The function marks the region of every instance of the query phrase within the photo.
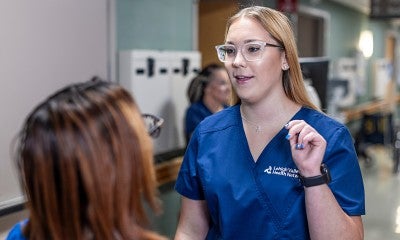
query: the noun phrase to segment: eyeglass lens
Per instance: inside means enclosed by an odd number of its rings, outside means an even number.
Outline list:
[[[156,138],[160,135],[162,124],[163,126],[164,121],[163,119],[153,115],[149,114],[142,114],[143,119],[149,135],[154,138]]]
[[[262,53],[264,46],[258,43],[248,43],[243,45],[240,49],[241,52],[244,58],[248,61],[253,61],[261,59]],[[238,51],[236,47],[233,45],[222,45],[217,48],[218,55],[221,61],[223,61],[228,62],[233,61],[236,56]]]
[[[262,42],[256,42],[254,43],[247,43],[243,45],[239,49],[244,58],[248,61],[256,61],[261,59],[262,58],[263,50],[264,50],[266,46],[282,48],[281,46]],[[226,45],[222,45],[216,46],[217,54],[219,58],[220,61],[225,62],[229,62],[234,61],[238,52],[238,48],[236,46],[229,44],[224,44]]]

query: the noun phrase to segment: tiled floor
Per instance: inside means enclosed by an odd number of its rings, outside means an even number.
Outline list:
[[[400,174],[393,174],[393,163],[391,150],[380,146],[373,146],[368,149],[369,156],[371,156],[373,160],[372,166],[366,167],[361,159],[360,163],[362,168],[365,187],[366,201],[366,214],[363,218],[365,233],[365,240],[400,240]]]

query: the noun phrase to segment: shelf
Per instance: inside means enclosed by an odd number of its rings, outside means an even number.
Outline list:
[[[352,121],[357,120],[362,118],[363,114],[385,113],[392,112],[393,110],[393,106],[394,104],[388,101],[382,100],[376,100],[378,101],[373,101],[362,104],[342,111],[343,114],[347,123]],[[395,100],[396,100],[396,104],[400,102],[400,96],[397,96]]]
[[[176,157],[170,160],[159,163],[155,165],[157,181],[159,186],[176,180],[183,158],[181,155],[180,157]]]

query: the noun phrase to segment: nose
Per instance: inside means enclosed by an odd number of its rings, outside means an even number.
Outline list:
[[[234,67],[245,66],[246,61],[243,55],[241,50],[239,51],[238,52],[233,60],[232,64]]]

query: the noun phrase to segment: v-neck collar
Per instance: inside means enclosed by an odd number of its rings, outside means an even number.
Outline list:
[[[271,139],[263,149],[257,160],[254,159],[251,153],[249,145],[248,140],[245,133],[243,123],[241,119],[240,109],[240,105],[238,105],[237,108],[236,113],[237,111],[237,116],[238,126],[240,127],[240,131],[242,135],[242,137],[245,141],[241,142],[244,144],[244,149],[246,149],[249,160],[253,163],[255,167],[259,161],[260,160],[265,159],[263,156],[269,152],[269,149],[273,149],[278,146],[277,145],[282,143],[282,141],[286,141],[286,136],[288,132],[286,128],[282,126],[281,130]],[[299,117],[303,111],[304,107],[302,106],[291,118],[289,121],[296,119],[299,119]]]

